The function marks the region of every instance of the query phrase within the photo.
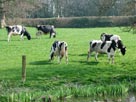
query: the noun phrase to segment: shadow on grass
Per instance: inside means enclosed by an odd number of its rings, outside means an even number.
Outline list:
[[[51,38],[47,37],[45,36],[47,35],[42,35],[38,37],[36,37],[36,36],[30,39],[36,40],[49,39]]]
[[[72,56],[78,56],[78,54],[70,54],[70,53],[67,55]]]
[[[86,56],[86,58],[88,54],[87,53],[85,54],[80,54],[77,56]],[[102,57],[106,55],[107,54],[99,54],[98,57]],[[93,54],[95,53],[91,54],[91,58],[92,57],[96,56]]]
[[[87,58],[87,53],[85,54],[69,54],[67,55],[74,56],[86,56]]]
[[[6,39],[1,39],[0,41],[3,41],[6,42],[4,41],[8,42]]]
[[[89,65],[96,65],[100,62],[96,61],[86,61],[86,64]]]
[[[71,61],[74,62],[79,63],[87,65],[96,65],[100,62],[94,61]]]
[[[53,64],[48,60],[43,60],[41,61],[37,61],[31,62],[28,64],[33,65],[46,65]]]
[[[87,52],[86,54],[79,54],[79,56],[87,56]]]

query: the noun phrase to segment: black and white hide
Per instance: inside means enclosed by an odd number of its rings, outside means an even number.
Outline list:
[[[14,25],[12,26],[6,26],[6,29],[8,33],[8,42],[9,42],[12,35],[20,35],[21,37],[22,40],[25,35],[29,41],[31,38],[30,34],[28,32],[24,26],[20,25]]]
[[[114,63],[114,57],[117,46],[117,44],[114,40],[110,41],[104,41],[104,42],[100,40],[92,40],[90,43],[90,47],[88,53],[87,60],[89,60],[90,56],[91,53],[94,52],[95,52],[95,58],[97,62],[98,58],[97,57],[99,53],[106,54],[107,54],[109,62],[110,64],[111,62]],[[126,50],[121,50],[122,55],[125,55]]]
[[[114,35],[110,34],[102,33],[100,37],[101,40],[104,41],[110,41],[114,40],[117,44],[117,49],[118,47],[119,51],[124,50],[126,50],[126,48],[123,44],[121,39],[119,35]]]
[[[68,63],[68,44],[64,41],[54,41],[54,43],[52,45],[50,53],[50,58],[49,59],[50,61],[54,59],[55,56],[58,57],[58,62],[61,63],[61,60],[64,56],[66,60],[66,63]]]
[[[122,39],[120,37],[119,35],[115,35],[111,34],[102,33],[100,37],[101,40],[104,41],[110,41],[115,40],[113,41],[117,42]]]
[[[37,39],[38,38],[42,35],[45,34],[45,35],[49,33],[51,35],[48,37],[53,38],[51,37],[55,38],[56,37],[56,33],[55,29],[53,25],[37,25],[36,27],[38,31],[36,34]]]

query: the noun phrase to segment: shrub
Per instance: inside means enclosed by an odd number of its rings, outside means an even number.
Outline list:
[[[36,19],[31,18],[21,19],[22,18],[9,19],[7,20],[7,24],[11,25],[14,24],[21,24],[27,26],[45,25],[54,25],[56,27],[63,28],[61,27],[66,28],[66,27],[71,28],[78,28],[95,27],[102,27],[119,26],[126,26],[130,25],[130,24],[134,18],[134,16],[101,16],[103,17],[99,16],[91,16],[89,17],[70,17],[66,18],[68,17],[58,18],[34,18]]]

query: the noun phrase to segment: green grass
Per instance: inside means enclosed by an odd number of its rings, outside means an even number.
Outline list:
[[[43,36],[39,39],[36,39],[35,32],[36,34],[36,28],[27,28],[33,38],[29,42],[25,37],[24,41],[20,41],[20,36],[14,36],[11,38],[11,42],[7,43],[7,33],[5,29],[0,29],[0,86],[0,90],[2,94],[15,92],[18,87],[20,92],[25,91],[27,92],[36,90],[44,91],[44,92],[52,90],[55,88],[59,88],[65,85],[76,85],[80,86],[91,85],[98,86],[118,85],[122,84],[131,89],[129,86],[135,87],[136,73],[136,55],[135,51],[136,45],[136,40],[135,42],[136,35],[129,32],[122,32],[119,28],[115,27],[109,28],[86,28],[82,29],[62,28],[57,28],[57,37],[54,39],[49,39],[49,35]],[[124,44],[128,48],[125,56],[120,55],[116,52],[115,59],[115,64],[109,64],[107,59],[107,55],[98,55],[98,62],[95,61],[94,54],[91,57],[89,62],[87,62],[87,54],[89,47],[89,41],[95,39],[100,39],[100,33],[106,32],[112,34],[116,34],[120,35],[122,39]],[[59,65],[56,57],[53,62],[48,62],[50,50],[52,43],[56,40],[65,40],[68,44],[68,52],[69,62],[70,63],[66,64],[64,58]],[[27,66],[26,81],[27,82],[23,83],[21,81],[22,56],[22,55],[26,55]]]

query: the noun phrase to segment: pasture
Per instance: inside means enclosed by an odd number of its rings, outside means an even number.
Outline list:
[[[135,42],[136,35],[126,32],[122,32],[118,27],[96,28],[84,28],[80,29],[76,28],[56,28],[57,33],[56,38],[49,39],[49,35],[42,35],[40,39],[37,39],[35,33],[36,35],[37,29],[28,27],[27,29],[30,33],[32,37],[30,41],[25,38],[23,41],[20,41],[20,36],[12,36],[10,42],[7,42],[7,33],[5,29],[0,29],[0,86],[1,94],[8,94],[14,92],[18,92],[41,91],[46,92],[58,88],[66,86],[70,87],[75,85],[80,86],[92,85],[95,87],[100,86],[119,85],[123,85],[130,90],[135,88],[136,82],[135,84],[136,76],[136,55],[135,51],[136,45],[136,40]],[[89,48],[89,44],[90,40],[96,39],[100,39],[100,34],[104,32],[108,32],[107,33],[120,35],[124,45],[127,47],[126,55],[124,56],[120,55],[116,52],[115,59],[115,64],[109,64],[107,59],[107,55],[98,55],[98,62],[95,61],[94,54],[91,57],[89,62],[87,62],[87,53]],[[56,40],[62,40],[68,42],[68,57],[69,61],[67,65],[63,57],[61,64],[58,64],[58,60],[56,57],[53,62],[49,62],[50,49],[52,44]],[[26,55],[26,82],[22,83],[21,81],[22,55]]]

